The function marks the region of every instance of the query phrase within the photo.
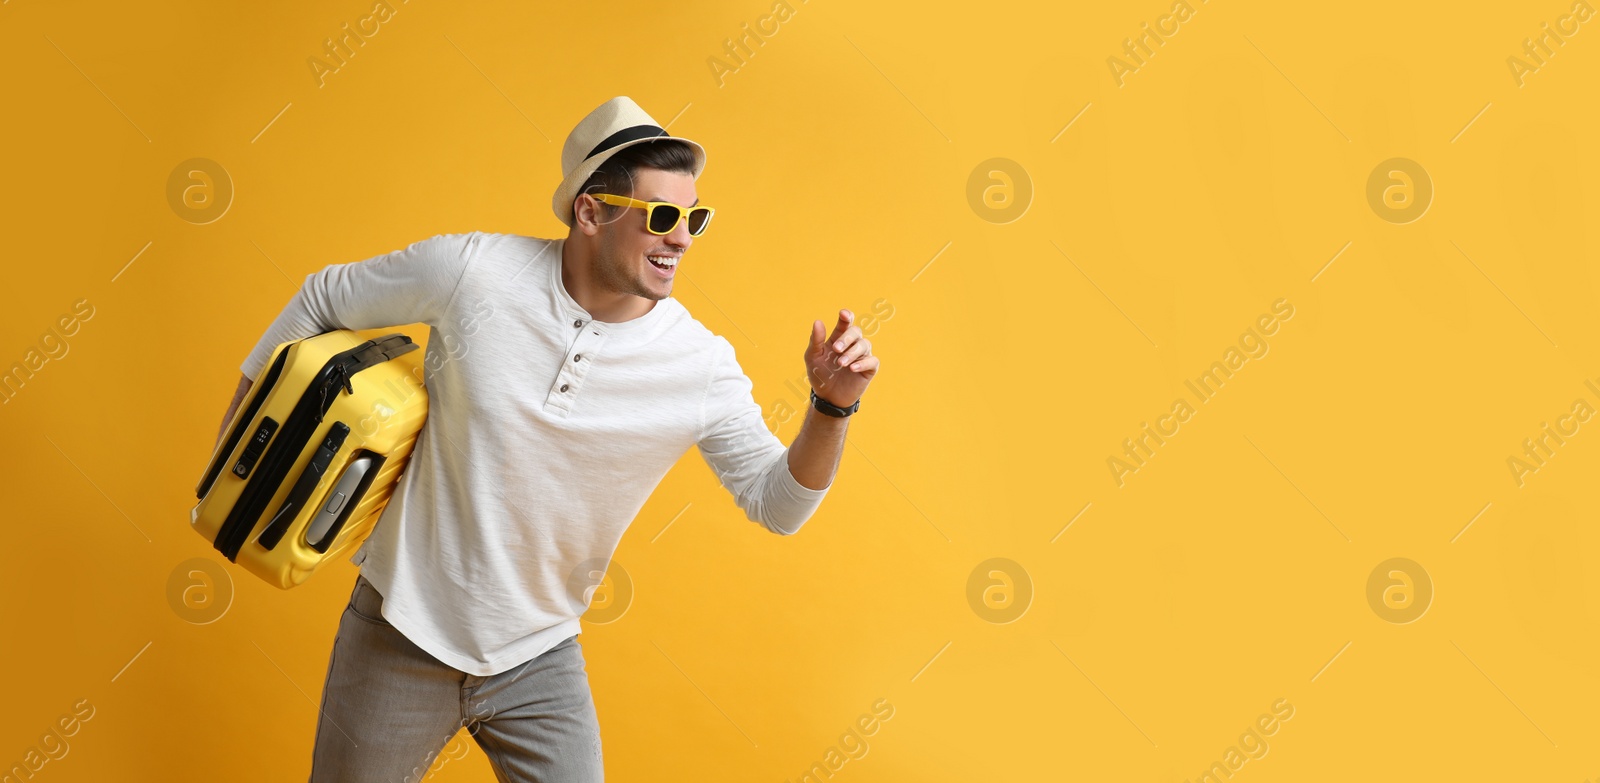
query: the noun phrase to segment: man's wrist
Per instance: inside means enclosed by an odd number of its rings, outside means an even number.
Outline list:
[[[847,405],[841,406],[826,399],[817,394],[814,387],[811,391],[810,400],[812,409],[832,418],[847,418],[859,410],[860,402],[859,398]]]

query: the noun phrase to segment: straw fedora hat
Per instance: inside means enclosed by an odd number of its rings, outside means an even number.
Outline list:
[[[573,205],[584,183],[600,165],[622,149],[662,138],[672,138],[688,144],[695,153],[694,178],[698,178],[705,165],[706,153],[698,143],[679,137],[672,137],[647,113],[628,97],[618,96],[603,103],[580,121],[565,140],[561,158],[563,179],[553,195],[552,208],[559,219],[570,228],[574,222]]]

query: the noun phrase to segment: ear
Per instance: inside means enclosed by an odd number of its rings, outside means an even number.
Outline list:
[[[598,201],[588,194],[579,194],[573,205],[574,219],[573,228],[588,236],[596,236],[600,230],[598,209],[599,205]]]

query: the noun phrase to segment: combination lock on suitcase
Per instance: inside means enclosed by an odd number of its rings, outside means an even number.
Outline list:
[[[366,539],[390,499],[425,423],[428,406],[417,343],[399,332],[365,341],[353,331],[340,330],[279,345],[236,413],[196,489],[199,502],[191,512],[191,525],[227,558],[284,590],[305,582],[323,563],[352,552]]]

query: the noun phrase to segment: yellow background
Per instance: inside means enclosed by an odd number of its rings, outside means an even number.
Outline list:
[[[1296,709],[1236,780],[1581,780],[1600,775],[1595,492],[1600,420],[1590,420],[1519,488],[1506,461],[1581,398],[1600,406],[1583,379],[1600,377],[1595,300],[1595,16],[1519,85],[1506,61],[1574,7],[1564,2],[1294,4],[1195,0],[1180,29],[1119,87],[1106,60],[1174,8],[1163,0],[1063,8],[1055,3],[934,5],[795,1],[774,35],[720,85],[708,61],[774,9],[766,2],[470,5],[398,0],[377,34],[320,87],[306,62],[371,3],[10,3],[0,6],[7,292],[0,310],[0,367],[20,362],[76,299],[96,308],[58,357],[0,408],[7,565],[0,573],[4,661],[0,767],[19,762],[55,719],[85,698],[96,710],[42,780],[293,780],[307,775],[327,655],[356,570],[343,561],[285,593],[231,565],[233,604],[214,624],[186,623],[166,600],[167,579],[188,558],[221,559],[186,521],[240,362],[307,273],[450,231],[564,235],[549,207],[565,133],[605,98],[624,94],[710,151],[698,193],[720,216],[687,257],[675,294],[707,327],[730,338],[764,408],[791,404],[811,320],[891,306],[870,337],[883,370],[862,401],[833,491],[798,536],[776,537],[747,522],[693,450],[647,503],[616,555],[636,589],[625,615],[581,634],[612,780],[797,780],[879,698],[895,710],[838,780],[1195,780],[1280,698]],[[173,168],[196,156],[220,163],[236,188],[229,212],[204,226],[185,221],[164,195]],[[1434,183],[1432,206],[1414,223],[1388,223],[1365,197],[1373,167],[1396,156],[1418,162]],[[1366,598],[1368,574],[1395,556],[1416,561],[1435,590],[1428,612],[1409,624],[1387,622]],[[966,600],[969,574],[994,556],[1017,562],[1034,592],[1020,620],[993,624]],[[996,225],[968,197],[968,176],[991,157],[1017,162],[1033,187],[1022,218]],[[1296,314],[1204,405],[1187,388],[1281,297]],[[1120,488],[1106,461],[1180,398],[1196,413]],[[433,779],[492,780],[475,745]]]

